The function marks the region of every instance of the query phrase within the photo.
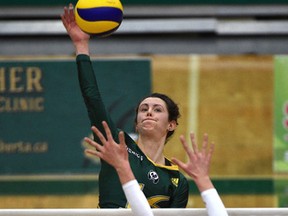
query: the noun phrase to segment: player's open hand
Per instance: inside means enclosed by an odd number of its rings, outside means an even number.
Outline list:
[[[90,35],[82,31],[78,26],[75,20],[74,9],[73,4],[70,3],[68,7],[65,6],[64,8],[64,12],[61,16],[61,19],[64,26],[66,30],[74,44],[78,42],[88,41],[90,39]]]

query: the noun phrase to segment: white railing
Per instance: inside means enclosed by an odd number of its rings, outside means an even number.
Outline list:
[[[132,216],[132,213],[130,209],[0,209],[0,216]],[[274,216],[288,216],[288,208],[227,208],[229,216]],[[194,209],[190,208],[184,209],[153,209],[154,215],[157,216],[207,216],[206,210],[201,208],[196,208]]]

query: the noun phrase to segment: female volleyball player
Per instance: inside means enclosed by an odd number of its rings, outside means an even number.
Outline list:
[[[173,163],[164,157],[163,150],[168,137],[172,135],[177,125],[177,120],[179,116],[178,106],[168,97],[162,94],[152,94],[141,102],[137,109],[136,120],[136,129],[139,135],[138,144],[125,133],[125,141],[129,155],[129,160],[132,171],[137,180],[151,207],[156,208],[183,208],[187,205],[189,189],[187,179],[179,171],[178,166]],[[97,80],[97,70],[95,76],[89,56],[89,35],[80,30],[75,21],[73,6],[71,3],[69,8],[65,7],[64,12],[61,16],[62,21],[75,47],[79,81],[81,90],[86,106],[91,123],[91,125],[95,126],[104,134],[104,129],[102,125],[103,120],[107,123],[111,131],[111,135],[118,143],[118,135],[119,131],[112,120],[103,103],[98,87]],[[126,208],[128,204],[116,171],[113,167],[103,160],[101,160],[101,170],[99,174],[99,207],[104,208],[117,208],[121,207]],[[93,140],[100,142],[96,135]]]
[[[106,134],[106,139],[104,136],[96,127],[92,127],[93,132],[99,137],[102,145],[88,138],[84,139],[97,150],[86,150],[87,153],[95,155],[108,163],[115,168],[132,211],[135,216],[148,216],[153,215],[151,209],[134,176],[129,163],[127,148],[123,131],[119,133],[119,144],[116,143],[113,138],[110,130],[106,122],[103,122],[104,129]],[[193,132],[189,135],[192,143],[192,149],[191,149],[182,135],[180,139],[189,159],[187,163],[184,163],[174,157],[173,162],[183,169],[195,182],[200,192],[209,216],[226,216],[228,215],[223,203],[212,183],[209,176],[209,169],[212,155],[214,150],[214,146],[213,144],[209,146],[208,141],[208,136],[204,134],[202,149],[198,149]]]

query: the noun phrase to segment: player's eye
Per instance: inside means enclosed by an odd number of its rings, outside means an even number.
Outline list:
[[[162,109],[158,107],[158,108],[153,109],[156,111],[154,112],[162,112]]]
[[[147,107],[140,107],[139,111],[141,112],[145,112],[149,110],[148,109]]]

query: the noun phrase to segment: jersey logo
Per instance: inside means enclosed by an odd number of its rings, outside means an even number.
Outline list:
[[[159,181],[159,176],[158,175],[155,171],[151,170],[148,172],[148,179],[150,180],[155,184],[157,184]]]
[[[170,197],[162,195],[155,195],[157,196],[148,197],[147,200],[151,208],[161,208],[161,202],[168,202],[170,198]],[[128,202],[126,205],[126,208],[131,208],[130,204]]]
[[[169,201],[170,197],[161,195],[156,195],[158,196],[155,196],[147,198],[147,200],[149,204],[151,207],[152,208],[159,208],[162,206],[157,205],[162,202],[166,202]]]
[[[179,179],[180,178],[171,178],[171,180],[172,184],[176,186],[177,187],[178,187]]]
[[[132,154],[142,161],[143,161],[143,155],[141,155],[138,153],[132,150],[131,148],[127,147],[126,148],[128,153]]]

